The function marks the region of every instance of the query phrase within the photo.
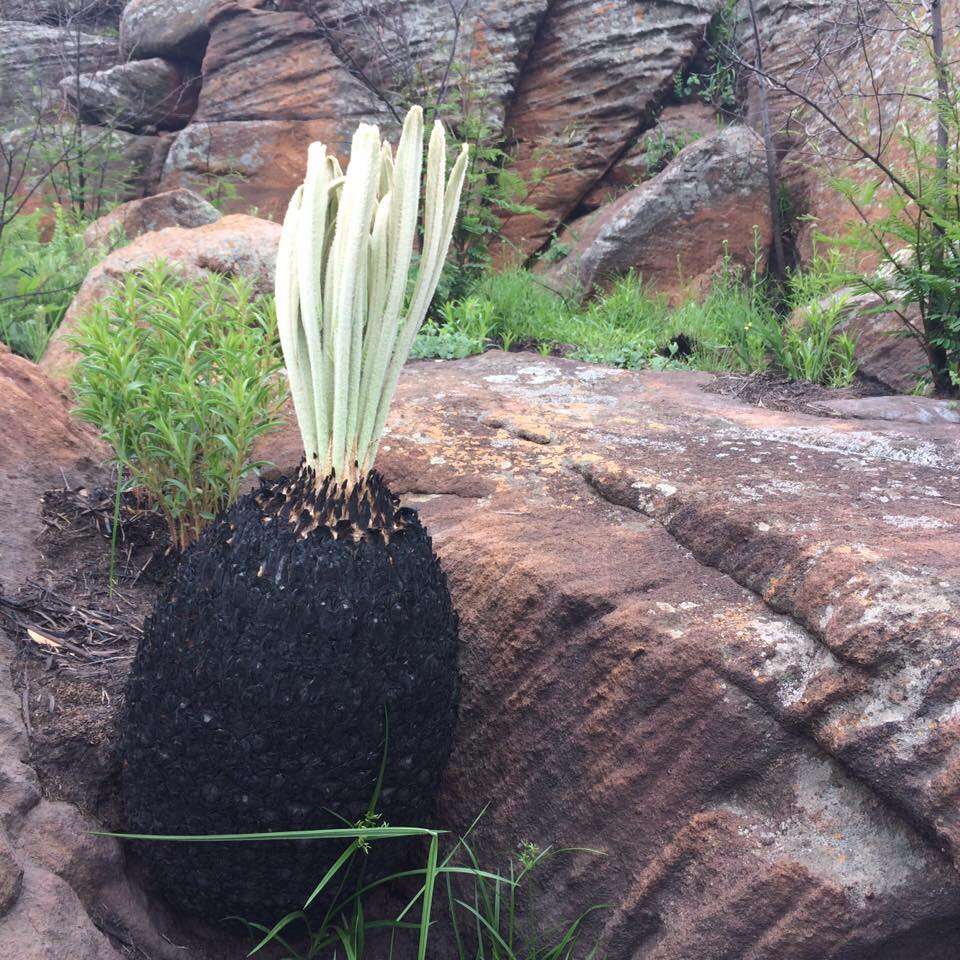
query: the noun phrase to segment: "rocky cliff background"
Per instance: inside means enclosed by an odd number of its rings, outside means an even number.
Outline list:
[[[773,237],[755,84],[740,78],[737,104],[718,105],[683,87],[683,78],[704,68],[718,15],[732,15],[744,59],[753,57],[745,3],[720,0],[476,0],[465,5],[444,0],[274,0],[52,0],[40,4],[9,0],[0,8],[0,54],[4,63],[0,99],[10,104],[30,88],[38,96],[57,97],[93,131],[107,124],[121,163],[137,164],[129,196],[185,186],[222,201],[225,208],[277,219],[302,175],[306,145],[320,139],[344,154],[358,120],[374,120],[390,128],[404,98],[467,97],[490,139],[512,156],[510,171],[529,185],[523,202],[537,211],[508,216],[502,230],[501,255],[521,258],[551,246],[574,251],[578,280],[633,266],[670,291],[680,275],[695,282],[714,271],[724,243],[735,261],[752,265],[757,247],[764,254]],[[817,98],[839,73],[856,89],[900,79],[913,68],[913,53],[881,32],[862,48],[843,36],[828,0],[761,0],[757,9],[768,68],[793,79]],[[823,172],[843,155],[843,145],[791,98],[773,91],[774,121],[786,187],[787,239],[792,257],[809,257],[814,231],[839,232],[855,216],[824,183]],[[884,99],[870,122],[881,137],[900,119],[904,104]],[[653,176],[651,156],[667,167],[663,188],[631,195]],[[807,62],[812,50],[824,51],[830,70],[811,71]],[[956,4],[947,3],[948,21],[955,24]]]

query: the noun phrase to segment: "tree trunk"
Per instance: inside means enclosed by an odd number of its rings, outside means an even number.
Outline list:
[[[780,195],[777,151],[773,138],[763,61],[763,51],[756,8],[755,0],[748,0],[754,41],[756,67],[755,76],[757,80],[763,137],[765,149],[768,186],[773,235],[773,255],[772,274],[779,285],[783,285],[786,275],[786,266],[783,242],[783,231],[780,204]]]

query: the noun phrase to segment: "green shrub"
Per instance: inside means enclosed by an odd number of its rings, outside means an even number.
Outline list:
[[[832,386],[847,386],[855,376],[854,341],[835,332],[841,309],[829,307],[829,294],[842,284],[844,274],[836,254],[824,257],[817,254],[807,271],[793,273],[788,279],[785,301],[778,310],[758,265],[748,274],[726,256],[703,299],[690,298],[676,307],[650,289],[633,271],[614,280],[607,290],[580,304],[557,296],[529,271],[519,269],[487,274],[471,287],[470,296],[443,304],[437,321],[423,329],[413,355],[423,357],[458,358],[482,351],[488,343],[508,349],[520,343],[546,354],[558,350],[576,359],[625,368],[685,367],[707,371],[753,373],[775,366],[790,376]],[[809,320],[798,329],[792,328],[782,314],[803,308]]]
[[[45,216],[41,211],[16,217],[7,227],[0,241],[0,339],[15,352],[34,361],[39,360],[88,270],[106,251],[102,247],[88,248],[81,235],[87,222],[57,206],[53,212],[53,225],[49,239],[42,239],[41,224]]]
[[[482,352],[486,349],[490,332],[490,302],[471,295],[461,300],[445,302],[440,309],[440,322],[428,322],[422,327],[415,340],[410,356],[415,359],[459,359]]]
[[[708,26],[706,34],[705,64],[703,70],[681,71],[674,78],[675,95],[680,98],[697,96],[704,102],[728,114],[736,114],[739,110],[739,98],[741,83],[740,68],[735,55],[740,43],[738,0],[724,0],[723,4],[714,15]]]
[[[685,147],[701,138],[701,134],[693,132],[680,131],[677,135],[669,136],[662,128],[657,128],[644,139],[644,162],[647,177],[651,177],[663,171],[669,164]]]
[[[857,369],[854,355],[857,342],[848,335],[834,332],[846,303],[843,297],[811,302],[802,308],[803,322],[797,327],[788,322],[781,326],[772,326],[769,332],[768,347],[778,366],[792,379],[809,381],[832,387],[845,387],[852,383]]]
[[[165,517],[173,543],[182,549],[197,537],[204,524],[239,494],[245,477],[261,464],[252,459],[253,442],[276,425],[285,390],[278,374],[280,363],[272,301],[254,296],[248,282],[214,277],[196,283],[177,278],[161,263],[137,275],[128,276],[123,286],[79,323],[73,343],[80,356],[73,379],[80,417],[98,427],[112,446],[118,468],[126,477],[128,486],[143,491]]]

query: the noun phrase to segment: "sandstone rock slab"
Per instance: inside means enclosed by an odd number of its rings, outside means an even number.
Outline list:
[[[280,228],[279,224],[240,214],[233,214],[195,228],[170,227],[141,235],[128,245],[114,251],[88,273],[70,306],[59,329],[52,339],[41,361],[41,368],[56,382],[63,385],[76,358],[67,341],[77,321],[91,306],[108,295],[117,283],[130,273],[162,260],[184,277],[199,278],[211,274],[246,277],[259,294],[272,293]]]
[[[657,290],[679,297],[690,287],[702,286],[719,267],[725,254],[737,265],[751,268],[757,251],[766,251],[772,234],[763,146],[752,130],[744,126],[732,126],[688,145],[663,173],[628,192],[588,217],[585,223],[578,220],[559,236],[570,253],[548,272],[558,286],[590,290],[633,268]]]
[[[449,61],[468,68],[468,83],[474,92],[482,91],[485,116],[494,134],[502,129],[505,112],[514,95],[516,84],[540,24],[549,7],[549,0],[476,0],[461,7],[459,28],[450,5],[443,3],[424,3],[419,0],[372,0],[360,7],[337,0],[321,0],[309,4],[312,18],[329,39],[341,60],[354,64],[377,86],[398,101],[397,89],[412,79],[408,74],[416,72],[415,84],[436,91],[447,74]],[[285,5],[292,9],[305,6],[293,0]]]
[[[611,905],[587,920],[609,958],[803,960],[859,958],[951,960],[960,930],[960,843],[951,773],[960,737],[955,708],[960,672],[960,441],[955,426],[827,419],[748,406],[702,389],[709,374],[629,372],[531,355],[491,353],[460,362],[415,362],[405,370],[379,462],[396,491],[425,518],[447,571],[463,625],[463,699],[456,746],[441,798],[439,824],[462,830],[490,800],[475,841],[491,864],[523,840],[599,847],[607,854],[558,860],[541,877],[537,905],[546,926],[600,901]],[[87,838],[72,808],[42,800],[34,787],[10,813],[7,792],[0,812],[26,858],[23,892],[0,931],[0,945],[28,956],[97,958],[82,917],[110,899],[103,887],[70,900],[70,888],[113,871],[115,852]],[[300,456],[293,426],[266,442],[261,452],[286,468]],[[20,910],[40,901],[58,918],[26,929]],[[16,715],[16,697],[0,682],[0,723]],[[3,742],[24,745],[23,733],[4,730]],[[11,450],[30,451],[29,440],[9,439]],[[56,393],[38,374],[33,389]]]
[[[22,888],[23,870],[13,850],[5,837],[0,837],[0,918],[7,914],[19,898]]]
[[[224,175],[234,182],[239,196],[227,205],[234,209],[256,208],[259,214],[281,218],[293,190],[303,179],[308,143],[320,139],[345,160],[351,138],[358,121],[382,119],[383,108],[342,65],[310,20],[301,13],[261,9],[255,3],[230,1],[219,5],[210,17],[211,37],[203,65],[203,85],[194,121],[176,137],[166,162],[163,183],[164,187],[210,185]]]
[[[123,63],[105,70],[64,79],[60,85],[67,101],[84,122],[116,127],[136,133],[180,129],[187,123],[195,110],[199,88],[199,79],[183,68],[159,57]]]
[[[124,59],[146,59],[159,56],[175,60],[200,63],[209,34],[206,21],[208,12],[214,5],[213,0],[131,0],[124,7],[120,22],[120,49]]]
[[[104,69],[115,64],[118,54],[116,41],[111,38],[67,28],[0,19],[0,104],[5,112],[4,125],[8,130],[15,125],[18,117],[33,118],[45,93],[55,89],[62,77]]]
[[[169,227],[193,228],[214,222],[222,217],[220,212],[202,197],[191,191],[181,188],[126,202],[90,224],[84,232],[84,241],[91,246],[110,241],[114,237],[121,237],[128,243],[143,234],[157,231]]]
[[[954,401],[947,401],[924,397],[895,395],[891,396],[876,396],[815,402],[812,406],[817,411],[829,415],[852,419],[883,420],[904,423],[934,424],[939,423],[960,424],[960,404]]]
[[[953,812],[953,770],[960,747],[955,694],[960,675],[960,439],[954,426],[825,419],[752,407],[701,390],[710,375],[619,371],[525,354],[490,353],[464,361],[411,364],[404,375],[378,465],[425,520],[440,553],[462,621],[462,706],[457,741],[441,798],[443,826],[462,830],[489,800],[476,844],[496,856],[523,840],[600,847],[606,857],[579,856],[543,876],[540,921],[549,924],[594,903],[611,903],[594,927],[606,956],[686,960],[720,957],[788,960],[950,958],[960,935],[960,835]],[[300,446],[292,430],[270,441],[264,453],[284,468],[296,463]]]
[[[517,143],[516,172],[532,180],[538,167],[547,174],[528,199],[545,217],[523,215],[510,218],[504,229],[505,237],[527,254],[539,248],[631,143],[651,123],[657,108],[672,88],[674,76],[695,53],[705,28],[718,4],[712,0],[659,0],[641,7],[629,0],[587,4],[577,0],[558,0],[550,5],[525,63],[506,120],[506,128]]]

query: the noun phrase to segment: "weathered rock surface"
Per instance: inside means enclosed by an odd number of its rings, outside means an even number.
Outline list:
[[[111,38],[66,28],[15,21],[0,20],[0,104],[4,112],[4,127],[10,129],[19,115],[33,116],[44,93],[54,90],[62,77],[104,69],[115,63],[117,58],[117,42]]]
[[[960,834],[954,770],[960,737],[956,706],[960,672],[960,445],[956,426],[825,419],[747,406],[700,389],[710,375],[620,371],[523,354],[492,353],[463,362],[411,364],[404,375],[379,462],[395,490],[419,510],[436,540],[462,620],[463,700],[456,747],[441,800],[441,823],[462,830],[489,800],[477,839],[490,863],[523,840],[594,845],[608,854],[554,861],[536,902],[543,922],[573,917],[584,905],[609,903],[591,926],[611,960],[642,956],[656,960],[954,960],[960,929]],[[92,878],[118,879],[113,849],[85,835],[71,807],[38,799],[36,787],[0,794],[2,822],[16,824],[14,850],[24,862],[24,892],[0,929],[9,956],[98,958],[82,920],[107,894],[83,887]],[[52,415],[36,406],[25,437],[3,442],[55,470],[63,453],[28,440]],[[300,456],[293,428],[269,440],[263,452],[286,468]],[[31,898],[60,918],[10,926]],[[0,709],[18,710],[0,672]],[[23,516],[28,500],[17,500],[2,517]],[[194,960],[204,953],[170,949],[169,955]]]
[[[116,127],[138,133],[180,129],[188,122],[196,107],[200,80],[186,69],[162,58],[152,58],[124,63],[103,71],[65,78],[60,85],[66,99],[84,122]]]
[[[192,228],[215,222],[222,216],[214,206],[192,191],[180,188],[124,203],[89,225],[84,232],[84,240],[89,246],[107,242],[114,236],[129,242],[143,234],[171,227]]]
[[[361,119],[377,119],[380,111],[371,95],[352,78],[306,15],[260,8],[248,0],[230,0],[216,7],[210,16],[210,40],[203,66],[203,85],[194,121],[177,136],[168,156],[163,181],[165,187],[209,185],[218,174],[238,179],[237,188],[241,205],[253,205],[262,215],[281,217],[293,188],[303,179],[307,144],[319,139],[346,158],[352,133]]]
[[[954,401],[939,400],[926,397],[896,395],[898,396],[875,396],[824,401],[812,404],[817,412],[851,419],[884,420],[906,423],[935,424],[941,423],[960,424],[960,404]]]
[[[124,8],[120,23],[120,48],[124,59],[146,59],[160,56],[175,60],[200,63],[208,37],[207,14],[214,5],[214,0],[131,0]]]
[[[505,237],[528,253],[540,247],[563,220],[649,124],[679,69],[692,57],[717,4],[714,0],[662,0],[639,7],[630,0],[614,0],[604,3],[584,3],[579,0],[555,0],[544,17],[523,70],[507,116],[507,129],[517,141],[517,172],[532,180],[535,169],[544,167],[547,175],[529,198],[546,217],[525,216],[512,217],[505,226]]]
[[[140,235],[131,243],[111,253],[88,273],[41,361],[41,368],[58,383],[63,385],[76,356],[67,341],[79,318],[94,304],[105,297],[127,275],[161,259],[184,277],[199,278],[211,274],[246,277],[258,293],[271,293],[280,231],[279,224],[236,213],[192,229],[175,226]]]
[[[660,114],[655,126],[641,136],[606,173],[582,200],[578,209],[585,211],[593,210],[615,199],[626,191],[660,172],[682,148],[697,140],[715,134],[718,129],[718,117],[713,107],[699,100],[686,103],[667,105]],[[651,161],[658,162],[657,168],[651,169]]]
[[[762,143],[747,126],[732,126],[687,146],[662,174],[638,186],[560,234],[560,240],[571,252],[548,272],[558,286],[590,290],[633,268],[658,290],[678,296],[691,287],[702,286],[719,267],[725,251],[736,265],[752,266],[756,251],[765,251],[772,235]]]
[[[911,393],[928,370],[928,359],[919,341],[908,333],[903,319],[894,311],[873,313],[878,301],[871,295],[852,298],[844,308],[844,316],[837,328],[839,332],[844,332],[857,339],[856,360],[861,373],[872,378],[893,392]],[[923,329],[917,308],[910,306],[903,311],[903,316],[918,329]]]
[[[484,91],[487,120],[495,133],[503,127],[518,144],[517,172],[533,181],[538,167],[547,170],[546,180],[527,198],[546,214],[545,219],[524,215],[509,217],[504,236],[527,252],[538,248],[652,121],[677,71],[693,55],[718,0],[660,0],[641,11],[629,0],[587,5],[576,0],[482,0],[465,11],[455,61],[469,65],[473,91]],[[406,66],[437,83],[447,68],[453,24],[447,5],[415,2],[365,4],[367,23],[358,24],[354,9],[333,3],[314,5],[325,26],[321,31],[289,1],[278,10],[259,0],[228,0],[206,10],[209,43],[203,65],[203,86],[196,118],[179,137],[169,157],[165,183],[189,186],[209,171],[242,173],[247,182],[240,187],[241,199],[275,215],[302,175],[304,149],[311,139],[322,139],[342,153],[359,118],[391,123],[382,103],[350,75],[357,67],[384,90]],[[166,6],[161,0],[135,1],[136,15]]]
[[[101,26],[116,26],[125,0],[0,0],[0,20],[11,20],[52,25],[60,25],[65,23]]]
[[[0,784],[0,956],[25,960],[119,960],[119,955],[93,925],[70,886],[34,861],[20,846],[20,832],[25,818],[43,804],[34,772],[27,764],[28,742],[21,718],[20,698],[13,692],[10,670],[14,655],[12,643],[0,631]],[[0,434],[0,592],[8,592],[36,571],[38,552],[33,542],[40,529],[39,498],[47,488],[63,483],[62,467],[75,482],[83,482],[106,451],[91,433],[70,419],[68,402],[33,363],[16,356],[0,344],[0,419],[5,425]]]
[[[956,427],[828,420],[752,407],[698,389],[711,376],[687,373],[631,373],[524,355],[489,354],[467,361],[413,364],[405,374],[379,462],[391,482],[423,515],[444,562],[463,623],[463,698],[458,737],[441,802],[444,825],[462,830],[488,801],[479,844],[497,854],[523,840],[591,845],[608,851],[604,858],[579,857],[547,878],[539,905],[548,923],[596,902],[613,905],[602,914],[602,951],[610,958],[800,960],[948,960],[960,940],[960,839],[955,772],[960,743],[957,697],[960,667],[960,434]],[[267,454],[287,468],[299,455],[293,431],[268,445]]]
[[[91,432],[69,416],[67,401],[35,364],[13,353],[0,342],[0,422],[6,425],[0,432],[0,514],[7,518],[18,516],[18,506],[41,494],[37,487],[45,482],[54,483],[59,475],[57,464],[72,465],[105,455],[105,448],[96,443]],[[29,513],[20,515],[19,521],[0,523],[0,584],[7,584],[19,578],[31,575],[30,558],[33,554],[29,547],[39,530],[39,519],[33,524],[26,519]]]
[[[520,71],[527,58],[540,23],[550,5],[549,0],[478,0],[462,6],[458,38],[454,50],[455,19],[448,3],[425,3],[420,0],[372,0],[363,4],[364,18],[357,17],[358,6],[345,4],[340,0],[325,0],[308,4],[323,34],[331,38],[339,59],[355,64],[375,85],[389,93],[407,78],[403,74],[416,64],[421,75],[415,82],[436,89],[442,83],[451,59],[459,65],[469,64],[473,92],[482,91],[486,109],[485,118],[494,133],[502,130],[505,112],[513,96]],[[305,7],[299,0],[290,0],[284,5],[292,9]]]

